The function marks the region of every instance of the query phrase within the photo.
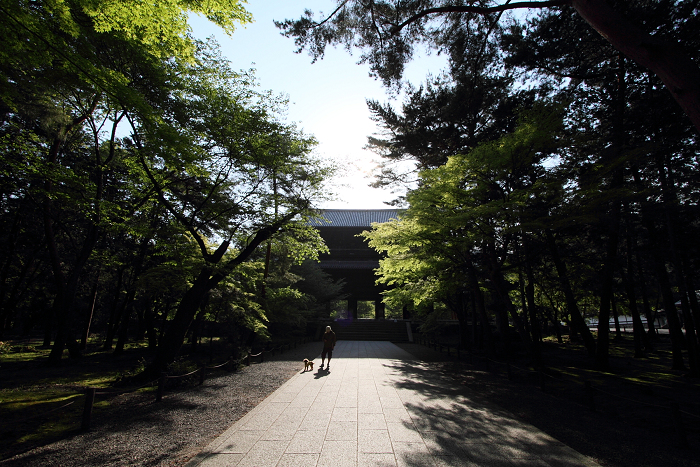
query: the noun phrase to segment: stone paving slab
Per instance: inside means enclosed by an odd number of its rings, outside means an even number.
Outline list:
[[[277,467],[292,466],[317,467],[406,466],[456,467],[493,466],[497,467],[530,466],[540,467],[597,466],[595,462],[495,405],[474,401],[470,392],[389,342],[339,341],[336,347],[329,370],[319,368],[320,358],[315,359],[317,370],[297,374],[227,430],[188,463],[187,467],[213,467],[234,466]]]

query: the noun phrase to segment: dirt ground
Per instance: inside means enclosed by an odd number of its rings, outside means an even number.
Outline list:
[[[592,362],[580,345],[566,343],[546,342],[543,349],[543,372],[534,371],[523,356],[505,360],[490,360],[462,352],[458,361],[453,347],[449,359],[444,346],[441,353],[424,345],[400,344],[420,359],[438,361],[444,371],[485,398],[496,403],[575,449],[597,460],[601,465],[625,467],[700,466],[700,381],[686,376],[685,371],[671,372],[670,343],[663,337],[644,358],[634,359],[631,335],[612,343],[609,373],[596,371]],[[671,410],[674,403],[678,404],[679,412]],[[685,435],[679,434],[679,424]]]

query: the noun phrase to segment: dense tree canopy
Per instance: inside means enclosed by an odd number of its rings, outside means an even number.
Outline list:
[[[264,264],[258,247],[272,241],[277,247],[279,261],[303,262],[325,248],[316,232],[304,223],[323,194],[322,186],[330,171],[313,155],[315,140],[282,120],[286,100],[257,89],[253,74],[232,70],[213,42],[202,43],[190,37],[186,16],[191,12],[203,14],[227,31],[251,19],[238,0],[206,2],[170,1],[151,3],[124,1],[2,2],[4,46],[0,54],[0,142],[3,240],[0,315],[2,331],[28,332],[43,323],[46,344],[53,342],[50,361],[59,363],[66,347],[77,357],[92,328],[102,331],[105,348],[123,349],[134,322],[156,352],[148,371],[158,372],[173,360],[196,319],[228,321],[241,340],[250,332],[266,338],[267,317],[279,301],[267,303],[261,295]],[[281,294],[296,281],[276,281],[268,295]],[[312,301],[313,295],[294,291],[300,300]]]
[[[486,15],[490,22],[497,23],[504,11],[525,9],[566,10],[571,8],[596,31],[627,57],[655,73],[671,93],[698,131],[700,131],[700,69],[695,62],[697,51],[692,45],[679,41],[676,32],[692,28],[698,7],[695,3],[671,0],[631,2],[613,2],[613,6],[606,0],[551,0],[516,2],[483,1],[423,0],[407,2],[392,0],[366,2],[350,0],[339,0],[337,9],[329,15],[316,20],[309,9],[300,20],[286,20],[277,24],[286,36],[293,37],[300,50],[306,48],[314,59],[322,57],[326,46],[340,44],[350,49],[362,50],[361,61],[369,63],[374,73],[388,85],[397,84],[402,76],[405,63],[411,59],[415,47],[420,43],[440,51],[450,40],[450,33],[454,24],[465,23],[476,15]],[[642,26],[630,19],[628,8],[629,3],[646,7],[651,4],[656,13],[675,19],[675,31],[658,31],[646,25]],[[491,27],[473,33],[483,36],[491,35]],[[676,17],[674,12],[685,9],[683,17]]]

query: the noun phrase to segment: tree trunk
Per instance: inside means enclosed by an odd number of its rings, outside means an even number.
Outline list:
[[[509,313],[528,355],[532,358],[534,362],[538,364],[540,360],[540,356],[535,354],[530,336],[524,326],[522,318],[518,313],[509,296],[507,291],[506,282],[500,270],[496,270],[492,272],[492,280],[496,290],[497,295],[500,296],[500,300],[508,313]],[[505,331],[509,331],[507,316],[505,316]]]
[[[119,319],[121,315],[119,311],[120,296],[123,282],[123,278],[125,267],[122,267],[118,272],[117,276],[118,280],[114,290],[114,294],[111,303],[109,318],[106,331],[105,338],[103,345],[103,350],[112,350],[113,340],[119,325]]]
[[[619,321],[619,315],[616,302],[614,292],[611,298],[611,308],[613,316],[616,331],[616,335],[615,340],[622,340],[622,334]]]
[[[627,275],[623,270],[622,277],[623,283],[628,300],[628,304],[633,318],[633,336],[635,353],[633,357],[638,358],[644,357],[644,353],[643,349],[646,345],[647,340],[644,331],[639,312],[634,281],[634,271],[632,251],[632,239],[630,223],[628,221],[626,238],[627,252],[626,257]]]
[[[655,267],[665,309],[672,343],[672,369],[677,370],[685,370],[686,368],[683,360],[682,349],[685,344],[685,340],[679,319],[676,310],[675,303],[665,264],[658,257]]]
[[[684,271],[675,246],[675,230],[673,226],[676,217],[669,213],[670,209],[665,209],[668,236],[672,262],[675,273],[675,281],[678,286],[681,304],[681,310],[683,317],[683,324],[686,331],[686,340],[690,370],[692,376],[696,377],[700,376],[700,354],[698,351],[698,342],[688,297],[687,283],[684,277],[685,274],[692,274],[692,271]],[[676,312],[674,303],[673,313]]]
[[[117,337],[117,341],[113,355],[119,355],[123,353],[125,344],[128,338],[128,329],[130,324],[130,320],[133,310],[134,299],[136,291],[133,289],[128,292],[123,305],[118,333]]]
[[[153,361],[145,371],[144,377],[148,379],[158,376],[167,365],[174,360],[181,347],[190,326],[202,300],[212,287],[209,285],[212,270],[209,266],[204,266],[190,288],[184,295],[178,307],[174,316],[162,338]]]
[[[91,323],[93,318],[96,301],[99,282],[100,271],[98,270],[97,276],[95,280],[95,283],[91,292],[91,298],[89,308],[87,314],[86,319],[80,347],[81,351],[86,349],[90,331]]]
[[[609,369],[609,323],[613,298],[614,270],[617,257],[617,251],[619,234],[618,230],[620,217],[620,204],[619,200],[613,200],[610,212],[610,218],[608,226],[608,235],[606,251],[604,262],[601,273],[601,277],[600,308],[598,318],[598,333],[596,347],[596,362],[600,369]]]
[[[52,212],[53,207],[50,195],[54,192],[53,181],[48,177],[44,181],[44,186],[46,193],[42,202],[42,216],[44,227],[45,240],[54,277],[56,292],[53,309],[56,322],[57,331],[53,346],[48,358],[49,365],[56,365],[60,363],[66,345],[70,345],[71,356],[79,356],[79,348],[73,336],[74,302],[79,278],[98,240],[98,226],[92,222],[87,229],[82,245],[70,273],[66,276],[60,255],[53,224]],[[63,127],[54,138],[47,155],[47,161],[50,166],[58,167],[59,154],[64,141],[71,131],[84,122],[96,109],[100,96],[96,94],[91,105],[84,114],[75,118],[68,124]],[[97,177],[95,201],[99,211],[99,203],[102,197],[102,179],[101,174]]]
[[[682,260],[683,276],[686,281],[686,289],[688,294],[688,298],[695,326],[695,330],[699,341],[700,341],[700,305],[698,302],[697,295],[695,289],[693,277],[693,271],[688,262],[688,258],[684,256]]]
[[[681,302],[681,308],[686,334],[686,342],[691,376],[700,376],[700,355],[688,298],[688,293],[682,265],[678,255],[676,231],[676,206],[678,198],[674,181],[674,174],[670,164],[667,160],[668,155],[664,153],[656,156],[662,194],[663,208],[670,260],[675,277],[675,284],[678,288]],[[677,311],[674,304],[673,312]]]
[[[654,313],[651,308],[648,297],[645,276],[641,261],[640,253],[639,249],[636,249],[635,254],[637,266],[636,270],[642,293],[642,303],[645,316],[647,320],[647,325],[646,342],[648,347],[652,341],[656,340],[657,334],[654,322],[655,318]]]
[[[476,298],[473,292],[470,292],[470,303],[472,314],[472,344],[474,349],[483,348],[483,340],[482,333],[479,332],[478,327],[478,312],[476,302]]]
[[[546,229],[545,234],[546,242],[555,265],[566,300],[568,312],[571,318],[571,326],[582,338],[590,356],[595,356],[596,348],[596,344],[591,332],[582,316],[580,312],[569,281],[567,269],[565,264],[560,257],[554,236],[550,229]]]
[[[181,300],[174,317],[160,343],[153,361],[144,371],[142,377],[147,378],[158,377],[168,364],[173,361],[182,346],[188,330],[203,299],[220,282],[234,271],[238,266],[249,258],[261,243],[267,240],[275,233],[290,222],[300,212],[290,211],[270,225],[261,228],[244,248],[233,258],[215,270],[212,265],[217,265],[228,250],[229,242],[225,241],[219,246],[214,254],[210,255],[209,262],[202,267],[199,274]]]
[[[528,305],[527,308],[529,311],[531,327],[531,331],[534,351],[537,355],[541,355],[541,344],[542,340],[541,331],[541,324],[537,313],[538,307],[535,301],[535,279],[532,264],[532,255],[529,253],[530,249],[526,244],[525,263],[525,268],[527,280],[525,291],[526,301]]]
[[[146,330],[146,334],[148,341],[148,348],[152,350],[156,348],[158,343],[158,337],[154,325],[154,318],[155,310],[151,301],[147,300],[145,305],[144,316],[144,322]]]
[[[198,340],[201,335],[202,329],[202,323],[205,312],[206,303],[206,297],[200,305],[198,314],[197,313],[193,323],[189,340],[190,346],[190,350],[193,354],[197,349],[199,343]]]
[[[688,117],[699,133],[700,131],[700,68],[682,49],[678,44],[665,42],[659,38],[650,35],[633,25],[609,6],[607,0],[572,0],[571,4],[583,19],[587,22],[617,49],[631,59],[655,73],[661,80]]]
[[[161,325],[159,330],[158,339],[158,348],[162,345],[165,333],[167,327],[167,323],[168,317],[170,313],[172,301],[170,295],[168,295],[164,304],[163,309],[161,313]]]
[[[0,338],[9,326],[10,320],[10,315],[14,314],[11,310],[11,299],[6,299],[11,267],[14,259],[19,257],[17,251],[16,242],[20,232],[20,228],[22,224],[22,217],[25,212],[23,208],[26,199],[22,198],[14,214],[13,219],[12,226],[6,238],[3,252],[5,257],[0,272]],[[32,261],[25,260],[19,277],[14,281],[16,290],[26,275]]]
[[[484,297],[479,284],[476,267],[475,267],[470,258],[466,262],[466,274],[471,291],[475,301],[475,306],[481,322],[484,345],[488,356],[495,356],[496,352],[494,339],[486,309]]]
[[[557,342],[562,345],[563,339],[561,331],[561,327],[555,311],[556,309],[553,302],[549,296],[547,296],[548,301],[550,302],[551,310],[544,309],[544,311],[551,323],[555,330],[555,333],[557,337]]]

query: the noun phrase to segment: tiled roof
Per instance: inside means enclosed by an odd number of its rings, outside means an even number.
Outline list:
[[[314,219],[310,220],[310,225],[321,227],[371,227],[371,223],[383,223],[398,217],[400,211],[396,209],[357,210],[327,209],[320,211],[322,218]]]

